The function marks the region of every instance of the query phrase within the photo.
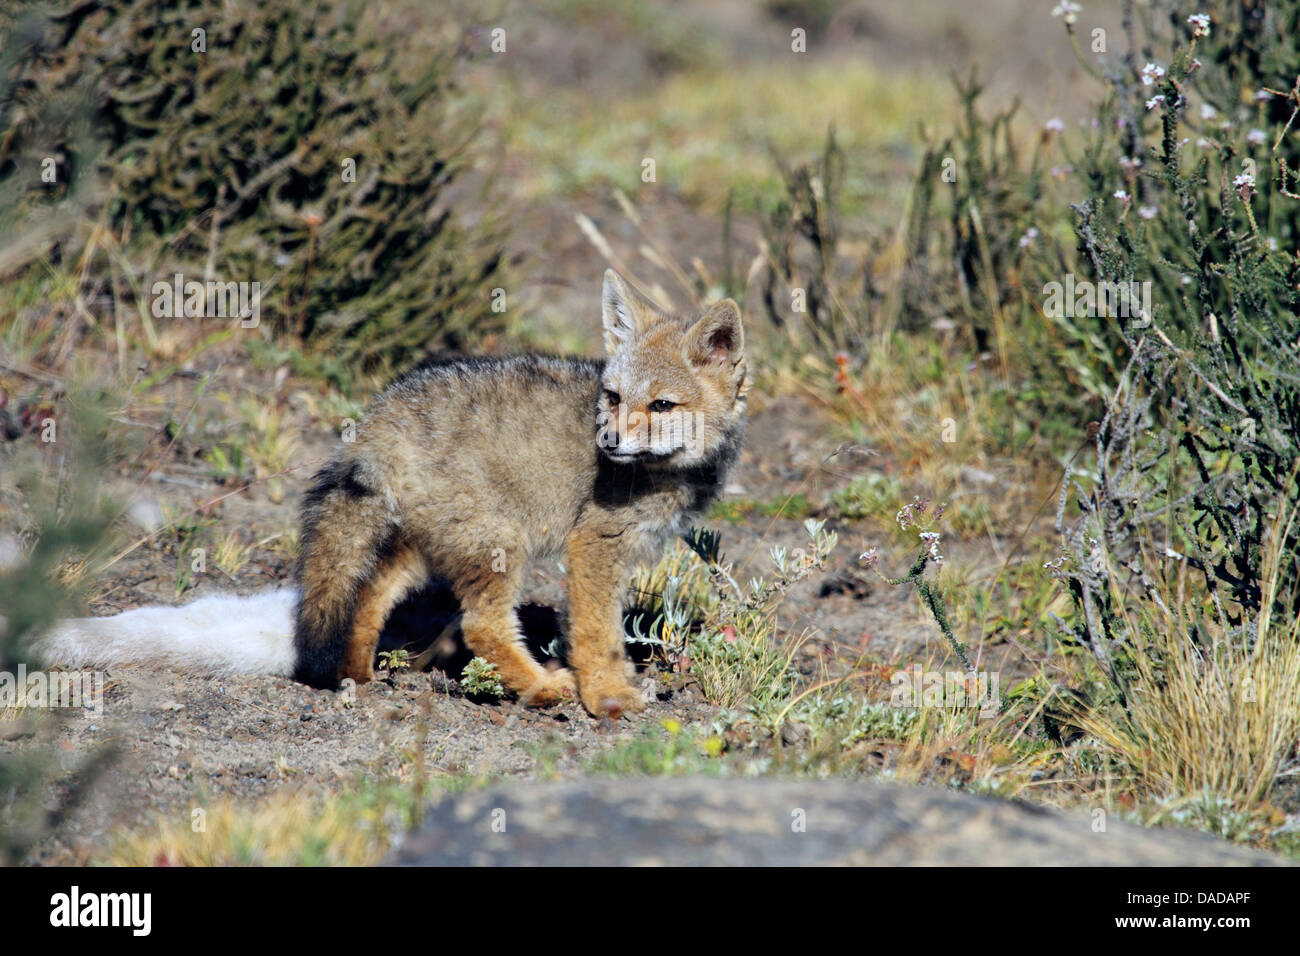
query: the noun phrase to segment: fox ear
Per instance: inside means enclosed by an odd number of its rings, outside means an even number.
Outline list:
[[[604,332],[604,342],[607,353],[612,354],[622,343],[630,340],[643,328],[651,307],[618,273],[608,268],[604,274],[602,297],[602,313]]]
[[[744,352],[744,335],[740,312],[735,302],[730,299],[725,299],[711,306],[689,329],[686,336],[686,347],[687,357],[693,364],[705,366],[733,367],[742,360]]]

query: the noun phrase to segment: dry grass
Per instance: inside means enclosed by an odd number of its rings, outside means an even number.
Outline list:
[[[1187,638],[1195,610],[1181,580],[1177,592],[1165,595],[1169,614],[1144,620],[1128,617],[1129,632],[1140,636],[1133,659],[1134,670],[1127,707],[1086,714],[1080,722],[1131,773],[1131,785],[1141,794],[1159,798],[1194,799],[1208,793],[1246,812],[1267,799],[1289,761],[1294,761],[1300,728],[1300,620],[1278,621],[1264,613],[1254,642],[1205,617],[1209,641],[1198,645]],[[1267,559],[1263,605],[1271,608],[1279,587],[1279,559],[1283,528],[1295,519],[1295,513],[1276,519]]]
[[[420,804],[414,790],[408,786],[361,781],[356,788],[332,795],[308,795],[288,787],[253,805],[227,798],[193,810],[189,820],[158,817],[152,827],[132,832],[117,840],[98,863],[123,866],[374,865],[387,853],[395,836],[411,823]]]
[[[699,653],[705,645],[696,643],[697,655],[691,659],[691,673],[698,679],[702,691],[708,700],[726,709],[742,708],[757,697],[764,710],[768,711],[789,692],[783,689],[790,685],[794,659],[807,638],[795,637],[778,642],[770,632],[763,628],[745,629],[736,630],[730,637],[714,638],[711,652]],[[724,642],[731,642],[724,653],[718,653]],[[769,704],[765,698],[774,698]]]
[[[1036,777],[1059,761],[1060,748],[1041,746],[1025,735],[1023,715],[1012,717],[1004,713],[992,718],[982,718],[976,709],[927,707],[919,710],[917,723],[894,754],[889,770],[892,780],[914,784],[943,782],[960,784],[974,791],[1010,799],[1032,797],[1038,801],[1061,805],[1063,793],[1045,793],[1035,787]]]
[[[290,465],[299,446],[297,431],[282,406],[265,404],[256,400],[241,402],[239,409],[241,425],[246,436],[246,454],[257,480],[266,482],[266,494],[273,503],[284,501],[284,485],[280,476]]]
[[[218,568],[233,579],[246,565],[251,557],[252,549],[243,539],[239,532],[232,530],[224,533],[216,542],[213,547],[213,559]]]

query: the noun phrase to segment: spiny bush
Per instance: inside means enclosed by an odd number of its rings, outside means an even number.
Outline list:
[[[1068,483],[1078,494],[1082,517],[1065,528],[1068,560],[1061,568],[1079,612],[1071,630],[1088,644],[1116,683],[1124,684],[1124,653],[1135,641],[1123,602],[1152,603],[1167,615],[1169,593],[1185,593],[1187,573],[1200,581],[1201,604],[1179,624],[1195,646],[1220,637],[1254,644],[1261,618],[1293,619],[1300,608],[1300,529],[1285,520],[1300,500],[1300,382],[1294,362],[1300,333],[1300,262],[1294,256],[1300,213],[1294,178],[1300,165],[1300,80],[1294,74],[1300,9],[1201,4],[1202,14],[1174,3],[1154,5],[1139,58],[1133,50],[1104,68],[1107,96],[1077,165],[1087,198],[1075,205],[1079,243],[1090,278],[1126,289],[1149,283],[1142,307],[1119,320],[1099,309],[1074,314],[1078,334],[1112,356],[1119,374],[1095,438],[1095,473]],[[1281,563],[1269,601],[1262,584],[1270,540],[1278,534]]]
[[[1051,164],[1055,145],[1052,130],[1043,130],[1028,149],[1019,133],[1019,101],[986,116],[979,106],[983,88],[974,75],[954,80],[960,103],[959,118],[951,135],[929,141],[918,167],[906,223],[907,265],[903,273],[904,290],[898,318],[903,329],[923,329],[936,319],[953,318],[967,326],[978,351],[997,351],[1004,364],[1012,359],[1041,376],[1055,378],[1059,369],[1047,367],[1060,348],[1036,323],[1037,286],[1063,269],[1059,259],[1044,254],[1054,247],[1046,240],[1069,227],[1066,211],[1052,205],[1063,167]]]
[[[785,188],[781,199],[756,209],[764,238],[762,254],[750,271],[756,289],[749,296],[731,262],[728,234],[724,229],[725,287],[778,331],[777,342],[802,366],[822,371],[888,355],[894,333],[930,334],[931,329],[962,328],[966,343],[984,358],[996,357],[1008,399],[1034,409],[1037,420],[1061,411],[1076,418],[1079,398],[1069,386],[1083,386],[1085,397],[1101,395],[1097,372],[1078,361],[1064,332],[1041,320],[1042,301],[1038,291],[1047,281],[1071,269],[1074,257],[1070,212],[1062,196],[1066,164],[1058,152],[1055,124],[1026,147],[1016,104],[987,116],[981,107],[982,86],[973,78],[955,81],[960,107],[954,131],[940,138],[924,132],[925,144],[898,225],[886,235],[847,216],[846,162],[831,131],[818,157],[797,164],[775,157]]]
[[[856,261],[840,253],[841,188],[845,161],[831,129],[820,156],[814,162],[790,163],[773,154],[785,188],[782,196],[760,212],[759,221],[763,231],[766,266],[761,275],[760,302],[762,312],[796,350],[812,349],[827,355],[841,349],[860,349],[865,342],[867,317],[856,293],[849,293]]]
[[[20,183],[28,208],[44,187],[28,159],[37,151],[79,160],[85,155],[75,123],[51,130],[45,105],[66,100],[71,90],[88,90],[99,106],[92,127],[105,146],[102,167],[111,186],[106,215],[114,232],[148,247],[156,268],[262,283],[261,316],[358,365],[411,363],[431,348],[463,346],[503,328],[505,313],[493,310],[491,292],[503,264],[497,224],[490,215],[468,226],[451,214],[450,187],[460,185],[473,132],[452,117],[454,45],[415,51],[381,32],[360,5],[343,0],[230,4],[197,0],[105,0],[10,22],[5,58],[26,52],[0,122],[0,185],[11,194]],[[136,275],[145,290],[160,276]]]

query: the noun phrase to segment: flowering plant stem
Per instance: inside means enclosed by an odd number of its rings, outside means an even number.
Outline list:
[[[876,570],[877,575],[886,583],[892,586],[913,584],[954,652],[968,672],[975,669],[970,659],[965,645],[957,639],[948,620],[945,601],[940,590],[931,580],[924,578],[923,574],[929,560],[929,553],[923,550],[905,575],[895,578],[891,578]]]

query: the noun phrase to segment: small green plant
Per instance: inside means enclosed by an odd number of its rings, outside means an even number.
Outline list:
[[[700,626],[702,610],[710,599],[707,569],[683,540],[675,540],[666,548],[657,566],[637,572],[629,586],[630,610],[627,615],[627,622],[631,633],[626,636],[629,643],[647,645],[660,651],[670,667],[684,645],[685,634]]]
[[[799,520],[806,519],[814,514],[815,508],[804,493],[796,493],[788,496],[779,496],[765,502],[752,499],[730,499],[717,502],[712,506],[706,516],[711,520],[719,520],[735,524],[754,514],[766,518],[785,518]]]
[[[638,735],[599,754],[588,763],[587,770],[594,774],[614,776],[670,776],[688,774],[718,774],[724,772],[723,754],[726,747],[721,737],[697,726],[684,727],[679,721],[669,719],[643,728]]]
[[[481,696],[495,698],[505,697],[505,689],[497,673],[497,665],[475,656],[463,669],[461,683],[466,693],[471,696]]]
[[[176,560],[174,579],[174,595],[179,598],[194,584],[194,575],[206,570],[209,553],[209,534],[216,522],[212,516],[193,509],[178,511],[164,505],[163,510],[166,525],[174,536]]]
[[[381,668],[394,673],[407,670],[411,667],[411,660],[408,652],[404,648],[379,652],[378,657]],[[482,660],[475,657],[475,661]]]
[[[694,528],[684,539],[698,560],[694,561],[676,545],[642,582],[642,600],[657,611],[650,627],[643,632],[633,617],[634,632],[628,640],[654,646],[672,670],[694,675],[708,700],[727,708],[746,707],[763,712],[782,705],[793,693],[798,678],[790,662],[799,642],[786,645],[776,640],[776,613],[787,591],[800,581],[823,569],[837,542],[837,534],[825,530],[823,522],[810,519],[804,523],[812,547],[791,552],[778,547],[769,554],[776,572],[770,579],[754,578],[743,588],[735,578],[733,565],[721,556],[718,533]]]
[[[787,713],[789,720],[808,728],[810,733],[809,748],[822,751],[833,758],[862,741],[903,741],[918,731],[922,720],[917,708],[896,707],[887,702],[872,701],[860,694],[830,693],[813,693],[799,700]],[[772,732],[779,733],[781,728],[775,727]]]
[[[844,520],[857,520],[877,518],[887,515],[892,506],[901,496],[901,484],[898,478],[878,472],[870,472],[854,478],[849,484],[833,493],[830,499],[830,507]]]
[[[180,548],[177,553],[177,560],[173,582],[174,586],[173,593],[174,597],[179,598],[193,586],[196,571],[195,562],[197,558],[192,558],[187,548]]]
[[[214,444],[203,456],[211,468],[213,477],[222,484],[239,483],[246,479],[247,469],[243,448],[237,440],[228,444]]]

